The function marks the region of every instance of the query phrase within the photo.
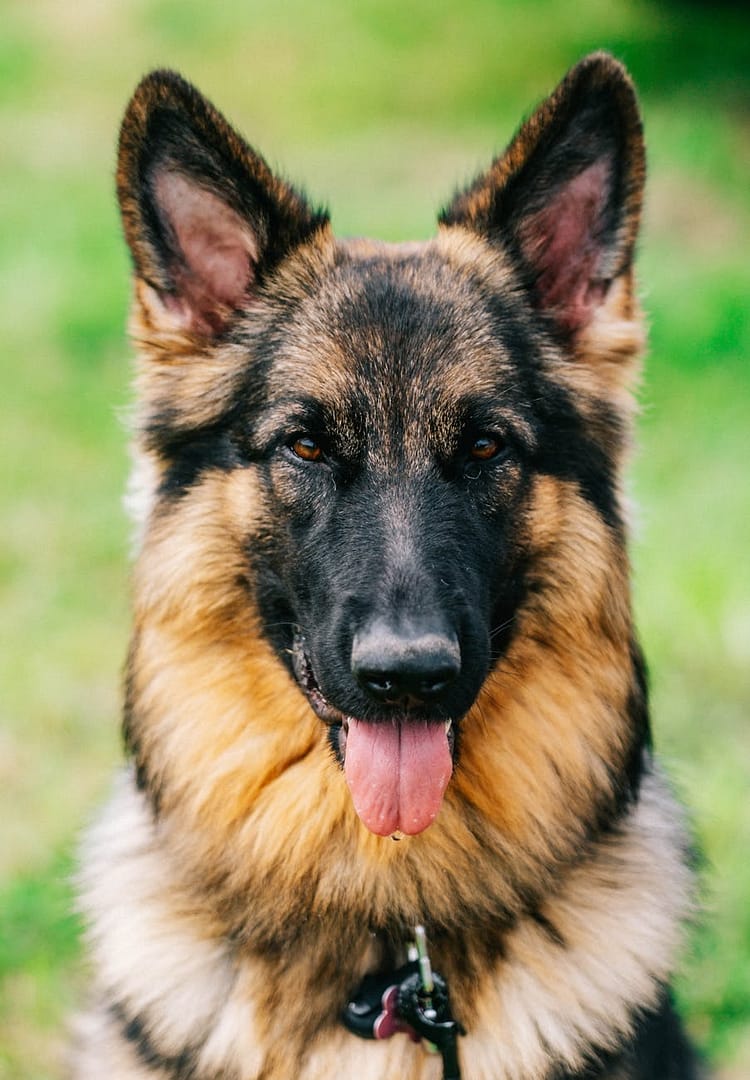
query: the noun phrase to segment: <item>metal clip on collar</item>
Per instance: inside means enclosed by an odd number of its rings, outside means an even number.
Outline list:
[[[457,1041],[458,1035],[465,1032],[452,1016],[446,982],[432,969],[427,950],[424,927],[418,925],[415,929],[416,958],[394,972],[366,976],[342,1015],[343,1024],[353,1033],[361,1037],[375,1039],[389,1038],[398,1033],[404,1033],[414,1041],[426,1040],[428,1051],[442,1054],[444,1080],[460,1080]]]

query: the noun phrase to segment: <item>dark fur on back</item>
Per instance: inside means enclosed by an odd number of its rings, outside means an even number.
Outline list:
[[[437,1062],[404,1037],[365,1043],[343,1029],[339,1013],[365,973],[398,967],[415,923],[425,923],[435,964],[449,981],[456,1016],[466,1030],[459,1047],[463,1080],[690,1080],[698,1074],[667,990],[693,900],[687,837],[651,751],[645,670],[631,617],[624,476],[643,333],[632,268],[644,179],[643,140],[634,90],[622,66],[599,53],[576,66],[489,169],[441,213],[438,237],[423,245],[334,240],[327,216],[277,176],[194,88],[172,72],[154,72],[136,90],[121,129],[118,192],[136,277],[132,332],[138,348],[136,458],[132,500],[140,525],[124,724],[131,763],[87,847],[82,889],[96,971],[96,1001],[83,1023],[77,1077],[311,1080],[330,1076],[421,1080],[436,1076]]]

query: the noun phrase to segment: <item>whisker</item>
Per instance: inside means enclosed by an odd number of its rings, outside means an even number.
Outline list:
[[[491,631],[489,636],[491,640],[498,634],[507,629],[513,624],[515,617],[516,616],[512,616],[500,624]]]

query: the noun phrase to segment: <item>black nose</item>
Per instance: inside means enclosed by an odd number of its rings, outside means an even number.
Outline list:
[[[461,669],[460,649],[456,636],[440,627],[422,623],[401,622],[396,628],[379,618],[355,634],[351,657],[351,671],[359,686],[375,701],[391,704],[429,703],[436,701],[457,677]]]

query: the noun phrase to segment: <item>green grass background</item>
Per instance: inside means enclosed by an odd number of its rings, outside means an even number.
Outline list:
[[[65,1018],[82,993],[83,977],[69,882],[76,835],[102,797],[119,753],[117,726],[120,670],[127,634],[127,525],[119,502],[127,471],[123,414],[129,401],[129,354],[124,331],[129,285],[112,184],[115,137],[122,109],[139,76],[155,65],[176,66],[202,87],[269,158],[331,208],[338,231],[397,239],[430,235],[437,208],[505,143],[520,118],[584,52],[606,46],[629,65],[641,89],[650,153],[649,197],[641,255],[641,283],[652,331],[633,487],[639,510],[634,559],[639,621],[652,672],[656,740],[694,821],[704,854],[704,913],[687,954],[678,994],[695,1036],[727,1078],[750,1077],[750,547],[748,466],[750,321],[750,19],[743,6],[634,0],[382,0],[257,2],[253,0],[0,0],[0,338],[2,353],[0,583],[3,613],[0,681],[0,1076],[27,1080],[59,1077]]]

